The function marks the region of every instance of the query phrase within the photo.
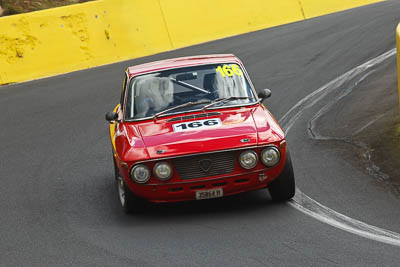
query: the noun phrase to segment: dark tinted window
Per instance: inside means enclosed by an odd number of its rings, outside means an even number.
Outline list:
[[[128,93],[126,112],[125,118],[129,120],[148,117],[160,112],[188,102],[207,101],[215,101],[219,99],[233,96],[246,97],[250,99],[242,99],[222,103],[218,103],[215,107],[247,104],[255,101],[254,95],[248,82],[239,65],[232,63],[221,64],[205,65],[175,69],[157,72],[136,77],[131,80]],[[177,110],[181,112],[202,108],[200,106],[191,106]]]

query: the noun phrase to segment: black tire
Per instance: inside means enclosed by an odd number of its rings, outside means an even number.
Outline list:
[[[117,184],[117,188],[121,206],[123,209],[125,213],[130,214],[140,213],[144,211],[146,206],[146,201],[143,199],[138,197],[130,191],[130,190],[125,184],[123,181],[122,177],[118,177]]]
[[[116,163],[114,158],[114,168],[117,190],[121,206],[123,208],[124,212],[128,214],[131,213],[139,213],[144,211],[146,205],[146,201],[143,199],[138,197],[130,191],[130,190],[126,185],[119,173]]]
[[[273,201],[285,201],[290,199],[294,197],[295,193],[295,181],[292,163],[289,151],[287,149],[286,156],[286,161],[283,169],[281,173],[278,178],[271,182],[267,187]]]

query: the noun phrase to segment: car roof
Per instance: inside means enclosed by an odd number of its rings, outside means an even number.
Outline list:
[[[160,71],[168,69],[175,68],[199,65],[212,64],[224,63],[229,62],[234,62],[240,64],[242,63],[235,55],[231,54],[214,54],[212,55],[203,55],[184,57],[174,58],[157,61],[147,63],[134,66],[128,67],[127,71],[130,77],[137,75],[144,74],[148,72]]]

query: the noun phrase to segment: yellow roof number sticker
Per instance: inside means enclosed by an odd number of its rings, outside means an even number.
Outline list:
[[[222,66],[218,66],[216,70],[217,73],[220,73],[221,76],[225,78],[226,76],[231,77],[234,75],[240,76],[243,74],[241,70],[238,65],[230,65],[232,66],[227,65],[223,65],[223,68]]]

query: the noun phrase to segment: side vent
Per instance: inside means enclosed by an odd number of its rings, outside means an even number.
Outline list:
[[[222,187],[228,184],[226,183],[228,182],[221,182],[219,183],[215,183],[211,185],[214,187]]]
[[[205,185],[197,185],[199,186],[194,186],[190,187],[190,189],[195,190],[202,189],[206,187]]]
[[[245,178],[243,179],[241,179],[235,180],[236,185],[237,184],[245,183],[249,182],[249,179]]]
[[[183,188],[182,187],[178,187],[176,188],[172,188],[168,189],[168,192],[176,192],[183,191]]]

